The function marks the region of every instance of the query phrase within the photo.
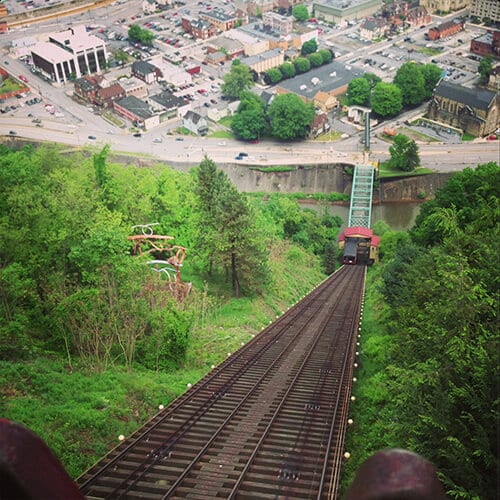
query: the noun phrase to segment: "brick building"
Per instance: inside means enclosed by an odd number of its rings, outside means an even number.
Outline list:
[[[471,40],[470,47],[470,51],[483,57],[490,55],[497,59],[500,59],[500,31],[490,31],[475,39]]]
[[[428,36],[430,40],[436,40],[448,37],[457,33],[464,29],[465,22],[461,20],[453,20],[441,24],[436,27],[429,29]]]

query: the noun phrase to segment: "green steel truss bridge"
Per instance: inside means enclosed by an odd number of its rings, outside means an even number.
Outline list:
[[[371,228],[371,218],[372,198],[375,169],[373,165],[356,165],[354,171],[349,214],[349,220],[348,227],[358,226],[367,228]]]

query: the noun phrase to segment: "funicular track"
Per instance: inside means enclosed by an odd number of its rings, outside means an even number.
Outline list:
[[[175,498],[248,498],[329,499],[337,496],[358,336],[358,328],[364,284],[365,268],[361,266],[343,267],[282,316],[116,448],[79,479],[81,491],[90,499],[115,498],[143,498],[152,499]]]

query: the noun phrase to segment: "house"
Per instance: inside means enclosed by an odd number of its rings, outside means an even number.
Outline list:
[[[192,111],[188,111],[183,118],[183,126],[190,131],[198,135],[203,136],[207,134],[208,130],[208,125],[206,119],[197,113]]]
[[[74,81],[74,94],[81,99],[86,102],[93,103],[95,98],[96,93],[99,88],[99,86],[94,78],[88,75],[84,75],[86,76],[79,78]]]
[[[478,137],[486,136],[496,131],[500,122],[500,97],[498,93],[478,88],[470,89],[441,79],[429,104],[427,115],[429,119],[444,125],[460,129],[465,133]]]
[[[309,138],[313,138],[317,137],[322,134],[328,132],[330,125],[328,117],[326,113],[321,113],[315,115],[313,122],[310,127]]]
[[[137,78],[144,81],[145,83],[150,84],[154,83],[162,76],[161,72],[157,67],[150,63],[145,61],[135,61],[132,65],[132,75]]]
[[[327,92],[322,91],[318,91],[313,99],[314,105],[319,109],[325,113],[327,113],[334,109],[339,107],[339,102],[337,98],[333,95]]]
[[[372,41],[383,36],[389,27],[386,20],[382,18],[377,17],[368,19],[363,22],[360,27],[360,39],[368,41]]]
[[[436,27],[431,28],[428,32],[428,36],[430,40],[436,40],[445,38],[464,30],[465,23],[463,20],[459,20],[455,19],[441,24]]]

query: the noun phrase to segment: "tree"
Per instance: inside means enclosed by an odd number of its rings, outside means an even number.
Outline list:
[[[372,89],[373,89],[377,83],[378,83],[382,81],[381,78],[376,75],[372,73],[364,73],[363,78],[364,78],[369,82],[371,90]]]
[[[309,55],[309,60],[311,64],[312,67],[318,67],[322,65],[323,64],[323,60],[322,55],[316,52]]]
[[[411,61],[403,64],[397,71],[393,83],[399,87],[401,91],[403,106],[413,106],[419,104],[424,100],[426,95],[425,81],[420,66],[416,63]]]
[[[222,94],[232,98],[238,98],[242,92],[248,90],[253,87],[254,83],[252,75],[248,67],[235,60],[232,65],[230,70],[224,77],[224,82],[221,87]]]
[[[154,39],[154,34],[150,31],[146,29],[142,29],[138,24],[134,24],[130,26],[128,32],[128,36],[130,40],[134,41],[139,42],[145,45],[151,45]]]
[[[245,140],[255,140],[266,134],[268,126],[264,110],[261,108],[253,108],[238,113],[234,116],[231,125],[231,129],[238,138]]]
[[[434,64],[426,64],[421,66],[421,71],[424,78],[425,96],[426,99],[432,97],[435,88],[441,77],[441,73],[442,71],[440,67]]]
[[[265,107],[265,103],[259,95],[254,93],[250,91],[243,91],[240,95],[240,103],[236,112],[240,113],[246,111],[258,109],[263,111]]]
[[[323,60],[323,64],[326,64],[332,61],[333,59],[333,55],[331,50],[327,49],[322,49],[317,52],[321,55]]]
[[[402,134],[397,134],[393,140],[393,144],[389,149],[391,156],[389,163],[390,167],[405,171],[413,171],[420,163],[418,152],[418,147],[414,141],[409,139],[408,137]]]
[[[396,85],[384,82],[380,82],[373,88],[371,99],[371,106],[374,112],[383,117],[394,116],[398,114],[402,109],[402,99],[401,90]]]
[[[297,21],[301,22],[306,20],[309,18],[309,14],[308,10],[306,6],[302,4],[300,4],[293,7],[292,11],[292,15]]]
[[[478,69],[480,76],[480,83],[484,85],[488,82],[489,77],[492,71],[494,63],[494,58],[490,55],[486,55],[488,56],[483,57],[479,64]]]
[[[318,48],[318,45],[316,39],[315,40],[314,38],[310,40],[305,42],[304,43],[301,48],[301,55],[305,56],[316,52]]]
[[[205,157],[198,169],[198,179],[197,186],[200,235],[200,243],[206,254],[211,256],[213,262],[221,265],[229,274],[234,295],[238,298],[245,287],[249,291],[257,291],[265,281],[267,264],[262,240],[258,237],[254,221],[255,216],[246,199],[229,180],[226,174],[217,169],[213,161]]]
[[[304,138],[308,133],[315,116],[314,108],[311,102],[307,104],[295,94],[285,94],[276,96],[271,103],[268,110],[268,116],[270,121],[271,131],[272,135],[278,138],[289,140],[297,138]]]
[[[293,78],[296,74],[295,66],[291,63],[289,62],[285,62],[279,66],[279,69],[285,79]]]
[[[349,102],[353,104],[362,105],[368,105],[370,98],[370,93],[371,91],[370,84],[367,79],[363,78],[354,78],[349,82],[348,89]]]
[[[265,74],[267,78],[266,78],[271,84],[275,84],[282,80],[283,76],[281,72],[278,68],[270,68]]]
[[[307,58],[301,57],[297,57],[293,62],[295,68],[297,73],[304,73],[310,70],[311,66],[309,61]]]

